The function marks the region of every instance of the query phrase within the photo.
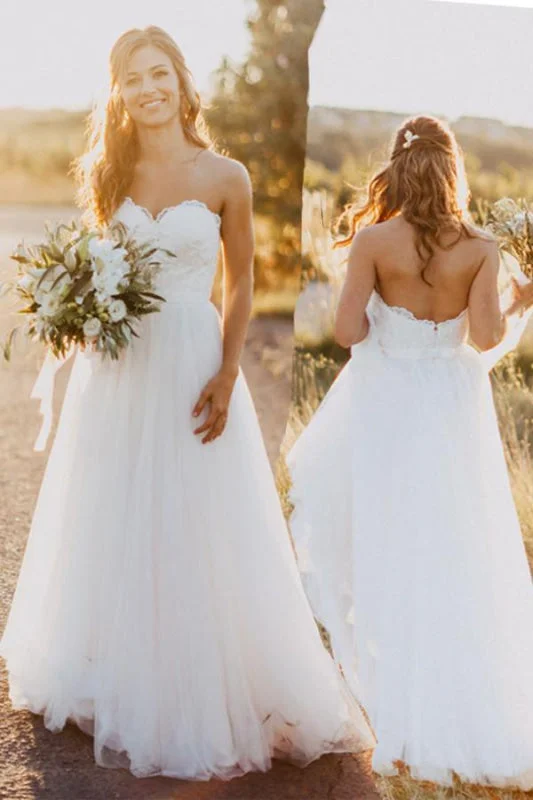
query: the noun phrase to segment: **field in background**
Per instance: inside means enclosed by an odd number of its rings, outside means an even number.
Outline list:
[[[70,165],[83,149],[86,112],[66,112],[62,110],[52,110],[40,112],[22,109],[0,109],[0,205],[22,204],[35,206],[44,205],[74,205],[75,184],[69,176]]]
[[[308,189],[325,189],[332,194],[338,209],[353,198],[353,188],[364,186],[377,165],[386,159],[389,143],[393,132],[408,115],[395,113],[320,107],[311,108],[309,115],[307,157],[305,181]],[[492,202],[504,196],[524,197],[533,202],[533,129],[509,126],[496,120],[463,117],[450,123],[466,156],[466,165],[474,202]]]
[[[0,109],[0,205],[21,203],[36,205],[60,204],[67,205],[73,203],[74,185],[68,175],[71,162],[83,149],[86,112],[70,112],[62,110],[35,111],[22,109]],[[327,188],[341,203],[351,198],[351,186],[360,186],[378,161],[384,158],[392,132],[406,115],[394,113],[320,107],[310,108],[308,125],[306,183],[308,189]],[[461,118],[451,124],[467,156],[467,168],[474,196],[492,201],[506,195],[533,198],[533,129],[508,126],[494,119]]]
[[[75,184],[69,173],[72,162],[82,151],[84,144],[84,131],[87,112],[70,112],[62,110],[35,111],[20,109],[0,109],[0,239],[7,223],[14,224],[9,233],[27,229],[29,219],[34,220],[32,236],[39,236],[38,220],[50,217],[59,220],[58,212],[68,219],[75,214]],[[278,226],[266,214],[256,213],[256,252],[254,313],[261,315],[274,314],[284,316],[292,316],[299,288],[299,269],[292,271],[280,267],[280,261],[285,256]],[[10,267],[3,259],[0,265],[0,274]]]

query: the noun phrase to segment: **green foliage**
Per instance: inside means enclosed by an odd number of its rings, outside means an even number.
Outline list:
[[[143,316],[159,311],[164,298],[153,292],[154,279],[160,269],[160,262],[153,257],[159,252],[150,242],[138,244],[122,223],[111,224],[102,237],[101,231],[92,230],[73,221],[70,225],[62,223],[54,227],[46,226],[44,242],[29,247],[20,243],[11,257],[17,263],[17,273],[14,279],[4,285],[19,304],[17,311],[26,317],[25,324],[12,329],[2,349],[5,359],[9,361],[16,332],[21,329],[29,338],[43,342],[56,357],[64,357],[73,344],[92,348],[115,360],[136,334],[133,324]]]
[[[253,182],[256,208],[259,214],[268,216],[273,223],[272,237],[277,243],[277,260],[288,272],[299,266],[301,200],[306,144],[308,73],[308,49],[324,8],[323,0],[257,0],[255,9],[249,17],[248,24],[251,34],[251,48],[245,63],[238,66],[226,59],[217,72],[214,96],[206,115],[209,126],[220,147],[248,167]]]

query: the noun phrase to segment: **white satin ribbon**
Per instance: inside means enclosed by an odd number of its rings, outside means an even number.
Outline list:
[[[31,392],[30,398],[40,400],[40,405],[39,410],[43,417],[42,425],[34,446],[34,451],[42,451],[45,449],[52,426],[53,410],[53,398],[56,372],[68,361],[75,351],[75,345],[72,345],[63,357],[56,358],[49,349],[46,356]]]

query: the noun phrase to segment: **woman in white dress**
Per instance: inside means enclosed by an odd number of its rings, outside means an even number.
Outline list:
[[[307,592],[316,615],[329,632],[335,657],[354,693],[365,706],[378,740],[373,767],[384,775],[393,772],[396,760],[405,762],[415,777],[449,783],[453,772],[472,782],[533,788],[533,588],[511,491],[492,398],[486,356],[510,331],[522,326],[533,297],[531,284],[516,282],[513,301],[501,313],[497,285],[499,260],[497,243],[468,222],[463,160],[451,130],[433,118],[419,117],[405,123],[395,135],[389,162],[371,181],[366,205],[348,210],[350,225],[347,273],[336,316],[336,340],[351,349],[351,358],[288,456],[294,506],[291,527]]]
[[[47,728],[58,732],[69,719],[93,735],[97,764],[129,767],[136,776],[164,775],[190,779],[230,778],[250,770],[267,770],[276,756],[304,765],[324,753],[372,749],[374,739],[360,711],[323,646],[302,588],[253,405],[239,363],[250,311],[253,245],[250,183],[243,165],[214,153],[199,127],[200,103],[179,48],[161,28],[127,31],[111,50],[111,90],[102,127],[95,129],[92,149],[81,170],[87,206],[99,223],[118,220],[138,239],[150,239],[174,256],[165,256],[157,288],[167,300],[160,312],[143,319],[139,339],[114,363],[88,351],[77,351],[57,431],[38,498],[19,580],[0,650],[6,661],[13,705],[43,714]],[[224,255],[224,299],[222,321],[209,300],[221,241]]]

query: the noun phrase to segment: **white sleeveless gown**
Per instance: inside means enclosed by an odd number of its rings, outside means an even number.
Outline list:
[[[43,714],[46,726],[58,732],[69,718],[94,736],[95,757],[102,766],[127,766],[137,776],[161,774],[186,779],[230,778],[250,770],[267,770],[276,755],[304,764],[326,752],[362,750],[373,746],[373,735],[321,642],[298,573],[252,401],[242,373],[236,381],[225,434],[206,446],[191,432],[199,423],[190,414],[200,391],[220,366],[222,349],[219,314],[209,300],[219,249],[219,217],[198,201],[185,202],[154,218],[127,199],[115,215],[139,238],[153,238],[177,257],[165,261],[157,289],[168,299],[161,312],[143,319],[141,335],[117,362],[103,361],[98,354],[76,353],[58,427],[37,502],[22,568],[0,651],[6,661],[13,705]]]
[[[397,759],[408,763],[415,777],[449,784],[452,770],[468,781],[533,788],[533,587],[511,493],[485,359],[467,344],[468,314],[438,325],[416,319],[405,309],[388,307],[375,292],[369,305],[370,335],[352,350],[352,356],[288,456],[294,506],[291,527],[305,586],[316,616],[330,632],[335,657],[355,694],[365,706],[379,742],[374,757],[375,770],[388,775]]]

